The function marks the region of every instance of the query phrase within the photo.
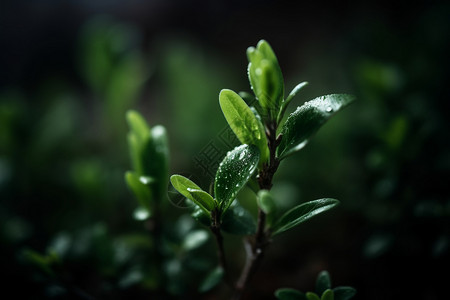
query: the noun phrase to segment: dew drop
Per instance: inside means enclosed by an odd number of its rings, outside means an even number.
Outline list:
[[[332,107],[328,106],[326,109],[326,112],[332,112],[333,111]]]

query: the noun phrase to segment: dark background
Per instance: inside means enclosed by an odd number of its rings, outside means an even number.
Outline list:
[[[123,240],[142,232],[142,224],[132,218],[136,202],[123,181],[123,173],[130,168],[127,151],[125,111],[131,107],[140,111],[151,125],[162,124],[168,129],[171,151],[170,173],[190,174],[206,188],[211,182],[209,171],[195,162],[212,142],[225,152],[231,147],[220,134],[227,127],[217,102],[221,88],[250,91],[246,73],[246,48],[265,38],[270,43],[278,57],[285,79],[286,93],[302,80],[311,83],[295,100],[291,108],[317,96],[332,93],[351,93],[359,100],[327,123],[304,150],[284,162],[275,178],[274,193],[282,208],[322,197],[341,199],[340,207],[276,238],[247,295],[247,299],[272,299],[276,288],[291,287],[305,291],[313,290],[315,278],[320,270],[328,269],[335,285],[350,285],[358,290],[357,299],[443,299],[447,293],[450,201],[448,190],[450,163],[448,125],[450,5],[444,1],[384,2],[216,1],[43,1],[3,1],[0,6],[0,198],[2,293],[12,292],[16,299],[77,298],[120,299],[142,299],[151,295],[151,284],[114,261]],[[242,259],[239,239],[227,235],[230,255],[238,271]],[[198,299],[195,286],[173,290],[182,299]],[[171,205],[170,216],[175,223],[185,211]],[[214,244],[210,243],[196,254],[214,255]],[[58,279],[44,267],[56,259]],[[203,296],[208,299],[222,299],[221,289]],[[241,196],[244,203],[249,197],[244,190]],[[60,256],[51,258],[51,248]]]

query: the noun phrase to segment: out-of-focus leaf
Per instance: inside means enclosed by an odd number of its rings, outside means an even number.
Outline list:
[[[267,140],[263,125],[257,118],[250,108],[240,96],[233,91],[224,89],[220,93],[219,98],[219,102],[224,115],[229,125],[240,141],[244,144],[255,145],[259,148],[261,155],[261,160],[260,165],[265,162],[266,162],[269,156],[269,150],[267,144]]]
[[[133,192],[137,199],[141,207],[149,212],[150,212],[150,209],[151,193],[148,186],[147,186],[141,182],[138,175],[134,172],[129,171],[125,173],[125,180],[128,186],[132,192]]]
[[[306,295],[307,300],[320,300],[320,297],[316,294],[312,292],[307,292]]]
[[[348,300],[352,298],[353,298],[356,293],[356,289],[352,288],[354,287],[344,286],[340,286],[333,289],[335,298],[335,300]]]
[[[208,234],[205,230],[201,229],[193,231],[192,231],[185,236],[182,247],[185,251],[190,251],[199,247],[205,243],[208,239]]]
[[[305,294],[297,290],[289,288],[284,288],[276,290],[275,295],[279,300],[307,300]]]
[[[221,229],[226,232],[231,234],[242,235],[250,235],[256,233],[256,224],[254,219],[250,212],[248,211],[236,202],[234,202],[227,211],[223,214],[222,218]]]
[[[273,235],[278,234],[298,225],[306,221],[315,216],[332,208],[339,204],[339,200],[328,198],[321,199],[310,201],[297,206],[285,213],[273,227]]]
[[[261,106],[264,110],[266,114],[262,116],[265,120],[267,118],[272,119],[276,118],[281,107],[281,104],[284,98],[284,82],[281,70],[274,52],[270,46],[265,40],[260,40],[256,47],[249,47],[247,50],[247,56],[249,61],[248,70],[248,74],[251,86]]]
[[[320,295],[322,295],[327,289],[331,289],[331,281],[330,276],[328,271],[324,270],[325,271],[321,271],[318,276],[316,282],[316,288],[315,286],[316,292]]]
[[[259,161],[260,156],[258,148],[253,145],[241,145],[229,152],[220,164],[215,177],[214,190],[216,199],[218,202],[220,211],[224,212],[231,205],[240,189],[246,184],[255,170]]]
[[[282,127],[282,139],[280,144],[277,149],[277,156],[281,159],[303,148],[307,143],[310,137],[332,116],[338,111],[354,101],[354,96],[343,94],[332,94],[330,95],[322,96],[305,103],[290,115]]]
[[[202,193],[202,189],[197,185],[186,177],[179,175],[171,175],[170,180],[175,189],[179,192],[184,196],[192,201],[196,204],[208,215],[210,215],[210,211],[215,207],[214,201],[212,197],[208,197],[204,194],[208,194],[206,192]]]
[[[199,292],[203,293],[209,291],[220,283],[224,275],[224,271],[222,267],[217,267],[207,275],[207,276],[200,285],[199,288]]]
[[[150,132],[150,128],[145,120],[142,116],[141,114],[136,111],[132,110],[129,110],[126,115],[126,119],[130,128],[131,131],[135,133],[137,139],[140,144],[147,142],[147,140],[151,138]]]
[[[271,194],[268,190],[260,190],[257,195],[257,200],[258,206],[266,215],[266,221],[269,226],[272,224],[273,218],[276,212],[276,205],[274,200]]]
[[[321,300],[334,300],[334,294],[333,290],[329,289],[327,289],[322,293]]]
[[[197,205],[191,215],[197,221],[203,225],[209,227],[211,226],[211,219],[209,214],[199,207]]]

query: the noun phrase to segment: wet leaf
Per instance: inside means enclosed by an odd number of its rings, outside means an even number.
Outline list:
[[[250,235],[256,233],[256,223],[252,215],[236,201],[230,207],[223,215],[222,218],[221,229],[226,232],[231,234],[242,235]]]
[[[339,204],[339,200],[328,198],[324,198],[304,203],[293,208],[284,214],[279,220],[273,227],[273,235],[278,234],[294,227],[308,220],[313,217],[334,207]]]
[[[355,100],[354,96],[343,94],[332,94],[330,95],[322,96],[308,102],[297,108],[287,119],[282,128],[282,139],[277,151],[277,156],[281,159],[303,148],[307,143],[310,137],[330,118],[337,112]]]
[[[261,161],[260,165],[265,162],[266,162],[269,156],[269,150],[267,144],[267,140],[263,126],[251,109],[240,96],[233,91],[225,89],[220,92],[219,98],[219,102],[224,115],[229,125],[242,144],[255,145],[259,148],[261,155]]]
[[[219,204],[219,210],[222,212],[226,211],[232,203],[240,190],[247,182],[256,169],[260,156],[258,148],[253,145],[241,145],[229,152],[220,164],[215,177],[214,190],[216,199]]]

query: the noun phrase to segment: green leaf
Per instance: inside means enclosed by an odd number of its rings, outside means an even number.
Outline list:
[[[321,297],[321,300],[334,300],[334,294],[333,290],[329,289],[326,289],[323,293]]]
[[[340,286],[333,289],[335,297],[335,300],[348,300],[354,297],[356,293],[356,289],[352,288],[354,287],[344,286]]]
[[[135,134],[138,139],[139,143],[143,143],[150,138],[150,128],[145,120],[142,116],[141,114],[136,111],[132,110],[128,110],[126,114],[126,119],[130,128],[131,132]]]
[[[316,294],[312,292],[307,292],[306,295],[307,300],[320,300],[319,296]]]
[[[232,203],[240,190],[247,182],[256,169],[260,156],[258,148],[253,145],[241,145],[229,152],[220,164],[215,176],[214,189],[216,199],[219,204],[219,210],[224,213]]]
[[[129,171],[125,173],[125,180],[128,186],[132,192],[133,192],[137,199],[142,209],[146,209],[149,214],[150,212],[150,207],[151,195],[150,190],[148,186],[141,182],[140,177],[141,176],[138,176],[136,172],[133,172]]]
[[[249,47],[247,50],[247,56],[249,61],[248,74],[251,86],[261,106],[267,114],[264,118],[272,119],[276,118],[281,107],[281,104],[284,98],[284,82],[280,66],[279,65],[275,54],[269,44],[265,40],[261,40],[256,47]]]
[[[260,165],[268,160],[269,154],[269,150],[267,144],[267,140],[263,125],[257,118],[250,108],[240,96],[231,90],[224,89],[220,93],[219,98],[219,102],[224,115],[229,125],[242,144],[256,145],[259,149],[261,154],[261,160]]]
[[[221,229],[226,232],[231,234],[242,235],[250,235],[256,233],[256,223],[252,215],[244,208],[235,201],[226,212],[222,215]]]
[[[268,190],[260,190],[257,195],[257,202],[258,206],[266,215],[266,221],[269,226],[272,224],[273,218],[276,212],[276,205],[274,200],[271,194]]]
[[[169,177],[168,171],[169,167],[169,148],[166,128],[160,125],[156,125],[151,130],[152,139],[146,145],[143,150],[143,161],[142,159],[144,175],[155,178],[155,183],[151,186],[155,196],[155,200],[161,200],[166,195]]]
[[[282,288],[277,290],[276,289],[275,296],[280,300],[307,300],[306,295],[303,293],[297,290],[290,288]]]
[[[195,206],[194,210],[191,215],[193,218],[201,224],[207,227],[210,227],[211,225],[211,218],[209,212],[206,212],[198,206]]]
[[[291,101],[297,94],[301,89],[307,85],[308,85],[308,82],[303,82],[301,83],[300,83],[296,86],[294,88],[290,93],[287,98],[283,101],[281,108],[278,115],[277,121],[278,125],[281,121],[288,106]]]
[[[224,275],[224,271],[222,267],[217,267],[211,272],[210,272],[200,285],[199,290],[199,292],[203,293],[209,291],[220,283]]]
[[[331,281],[330,276],[328,271],[324,270],[325,271],[321,271],[318,276],[316,282],[316,292],[320,295],[326,291],[324,290],[331,289]]]
[[[277,149],[277,154],[278,158],[282,159],[291,154],[303,148],[306,144],[311,136],[332,116],[338,111],[354,101],[354,96],[343,94],[333,94],[316,98],[308,102],[297,108],[297,110],[291,114],[283,125],[281,133],[282,137],[281,143]]]
[[[173,175],[169,178],[174,188],[184,196],[192,201],[196,204],[209,216],[211,210],[214,209],[215,205],[213,198],[205,192],[197,185],[186,177],[179,175]]]
[[[188,251],[194,250],[202,245],[207,241],[209,236],[208,235],[207,231],[203,230],[204,229],[200,229],[198,230],[192,231],[187,234],[184,239],[182,246],[183,250]]]
[[[328,198],[324,198],[304,203],[293,208],[284,214],[279,220],[273,227],[273,235],[278,234],[294,227],[308,220],[313,217],[334,207],[339,204],[339,200]]]

